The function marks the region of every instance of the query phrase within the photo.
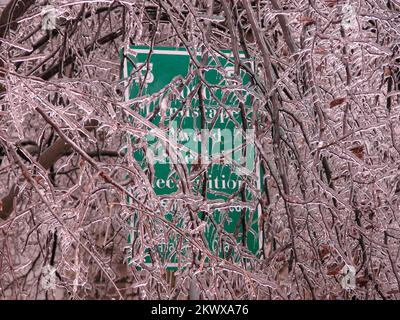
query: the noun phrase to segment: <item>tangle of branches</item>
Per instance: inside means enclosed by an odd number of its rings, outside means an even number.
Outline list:
[[[10,0],[3,6],[0,23],[0,298],[5,299],[385,299],[400,299],[400,139],[400,2],[396,0],[132,0],[121,1]],[[199,53],[201,60],[191,60],[188,75],[170,82],[171,93],[197,76],[200,82],[188,95],[201,99],[202,87],[210,86],[205,77],[207,57],[223,57],[225,50],[232,52],[230,60],[234,67],[234,76],[223,75],[230,84],[219,88],[226,93],[245,94],[251,113],[241,101],[236,108],[244,120],[234,126],[245,125],[255,130],[255,170],[244,178],[241,189],[224,197],[208,197],[206,187],[194,187],[207,185],[207,165],[201,163],[195,168],[180,163],[169,168],[177,181],[177,190],[170,194],[156,193],[154,185],[154,166],[140,164],[134,154],[148,148],[146,134],[155,127],[168,142],[169,125],[155,126],[153,119],[163,114],[162,108],[155,108],[153,114],[141,116],[136,106],[141,103],[157,103],[160,94],[140,94],[127,102],[124,94],[132,84],[132,78],[123,76],[124,59],[129,59],[131,45],[152,48],[166,46]],[[245,215],[256,215],[261,235],[260,252],[253,254],[242,240],[250,226]],[[157,245],[169,243],[172,236],[177,242],[173,249],[183,267],[172,271],[157,255]],[[231,253],[225,256],[211,250],[202,230],[211,223],[221,241],[230,243]],[[225,231],[223,222],[215,218],[215,210],[225,213],[237,206],[240,224],[232,234]],[[49,5],[55,14],[52,29],[43,27]],[[200,116],[204,113],[201,104],[194,106],[189,99],[182,105]],[[215,115],[225,111],[226,105],[223,99],[214,109]],[[238,81],[241,71],[249,75],[249,83]],[[345,270],[352,270],[349,287],[343,281],[349,278]],[[175,218],[167,219],[165,214],[172,209]],[[141,71],[139,65],[134,65],[132,75]],[[151,262],[146,264],[145,255],[151,255]],[[179,147],[172,145],[172,152],[179,152]]]

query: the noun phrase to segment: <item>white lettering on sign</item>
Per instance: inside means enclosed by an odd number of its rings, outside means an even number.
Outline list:
[[[241,186],[243,182],[244,181],[240,180],[227,179],[224,174],[219,177],[213,177],[209,175],[207,183],[207,185],[209,189],[218,190],[237,190]],[[156,178],[154,182],[156,187],[159,189],[174,189],[176,185],[174,181],[171,179]],[[235,207],[230,209],[233,211],[233,210],[237,211],[239,209]]]
[[[146,83],[152,83],[154,80],[154,75],[152,71],[153,67],[153,64],[151,63],[148,64],[149,65],[149,69],[147,70],[147,63],[137,63],[137,67],[139,70],[135,76],[134,77],[136,83],[143,82],[143,81]],[[147,77],[144,79],[145,75]]]
[[[180,154],[179,160],[189,164],[195,162],[201,155],[202,164],[217,163],[224,165],[230,165],[234,162],[237,169],[235,173],[239,175],[251,175],[253,171],[255,159],[254,134],[254,130],[250,129],[246,130],[238,129],[231,130],[218,128],[213,130],[203,129],[199,131],[191,128],[186,128],[180,130],[176,129],[178,124],[174,123],[170,125],[168,144],[157,141],[156,136],[152,130],[147,137],[148,147],[146,151],[146,157],[149,164],[165,164],[170,163],[174,164],[178,163],[178,158],[175,154],[178,146]],[[204,149],[202,146],[202,138],[206,140]],[[246,156],[242,155],[246,149]]]
[[[166,188],[169,189],[173,189],[175,185],[172,179],[168,179],[166,180],[162,178],[160,178],[155,180],[155,184],[157,188],[162,189]]]

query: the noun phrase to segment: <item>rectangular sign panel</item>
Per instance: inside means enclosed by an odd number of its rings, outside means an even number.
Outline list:
[[[239,77],[235,75],[232,52],[222,50],[222,55],[210,54],[205,58],[195,53],[189,54],[184,48],[131,46],[123,59],[124,65],[124,78],[127,88],[125,95],[126,101],[142,96],[150,96],[148,100],[131,106],[141,115],[148,118],[179,146],[176,154],[171,145],[157,138],[150,130],[146,140],[146,151],[142,150],[135,152],[135,158],[146,173],[151,172],[154,191],[157,195],[165,197],[168,211],[165,218],[185,230],[190,218],[181,214],[173,204],[182,194],[180,189],[182,176],[177,174],[177,163],[184,164],[187,169],[185,179],[191,182],[192,188],[186,191],[197,197],[206,197],[211,206],[211,215],[204,210],[198,209],[198,216],[202,222],[200,228],[208,248],[213,254],[236,261],[240,259],[237,248],[245,249],[247,256],[260,255],[261,237],[258,207],[254,205],[252,192],[260,188],[259,167],[256,161],[254,143],[254,132],[251,127],[252,113],[249,94],[246,89],[249,85],[249,75],[242,70]],[[164,238],[164,243],[158,243],[157,247],[148,247],[143,262],[151,264],[157,261],[172,269],[190,262],[189,253],[190,247],[185,239],[178,235],[170,232]],[[140,235],[138,229],[134,227],[135,231],[129,240],[132,241]],[[206,66],[201,72],[194,62]],[[165,234],[166,228],[160,224],[159,232]],[[229,205],[221,206],[224,201]],[[179,195],[172,200],[174,195]]]

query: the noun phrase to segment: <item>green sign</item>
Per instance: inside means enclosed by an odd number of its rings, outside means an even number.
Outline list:
[[[261,238],[258,207],[253,200],[253,191],[260,188],[259,167],[255,159],[254,136],[251,124],[252,111],[250,106],[249,85],[249,76],[244,70],[240,71],[240,76],[235,75],[232,52],[222,50],[222,55],[210,54],[204,59],[200,53],[188,53],[184,48],[159,47],[131,46],[123,58],[124,66],[124,78],[127,88],[125,94],[126,102],[144,96],[149,97],[132,104],[132,108],[142,116],[151,120],[157,127],[165,132],[168,140],[162,139],[150,130],[146,138],[146,150],[136,151],[134,157],[145,172],[152,176],[153,187],[156,194],[165,198],[166,219],[189,233],[194,231],[193,217],[181,214],[178,209],[179,199],[189,193],[197,199],[208,199],[208,208],[199,206],[196,227],[211,253],[235,261],[241,259],[238,248],[245,250],[248,256],[260,254]],[[144,262],[151,264],[156,260],[169,268],[183,267],[192,261],[190,243],[181,235],[166,230],[166,226],[160,223],[158,232],[165,234],[164,239],[169,239],[155,247],[147,246]],[[131,242],[141,236],[139,231],[136,227]],[[177,168],[182,168],[182,163],[186,169],[178,175]],[[191,189],[182,194],[182,189],[189,185]],[[200,65],[206,66],[199,70]]]

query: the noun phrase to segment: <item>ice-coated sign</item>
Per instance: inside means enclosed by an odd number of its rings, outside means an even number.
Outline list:
[[[200,197],[205,195],[211,204],[216,200],[224,200],[234,205],[211,209],[212,215],[204,214],[204,209],[199,208],[198,217],[203,221],[200,225],[209,250],[223,258],[229,257],[237,260],[235,247],[240,246],[247,248],[248,252],[256,256],[260,255],[261,233],[259,229],[259,217],[258,206],[253,205],[251,189],[260,188],[259,167],[256,161],[254,143],[254,132],[251,127],[252,110],[248,92],[244,89],[249,83],[249,76],[243,69],[239,76],[235,76],[232,52],[222,51],[222,55],[208,55],[205,72],[199,73],[193,58],[201,64],[201,55],[187,52],[185,48],[159,47],[131,46],[123,56],[124,70],[123,75],[126,86],[125,99],[128,101],[141,96],[154,97],[132,106],[141,115],[150,119],[159,129],[164,131],[173,144],[166,143],[150,131],[146,139],[147,146],[146,151],[136,152],[135,159],[144,169],[149,166],[153,167],[153,187],[156,195],[173,195],[179,191],[180,177],[175,172],[174,164],[183,163],[188,169],[186,178],[190,180],[193,187],[189,192]],[[171,234],[168,243],[159,243],[156,248],[147,248],[153,253],[147,255],[144,262],[152,264],[152,256],[157,255],[167,268],[176,268],[178,260],[184,266],[187,249],[185,240],[178,235]],[[165,218],[184,229],[190,218],[179,214],[177,205],[168,207],[168,212]],[[139,230],[135,230],[129,241],[139,236]],[[249,184],[249,180],[257,182],[255,186]],[[235,205],[235,199],[243,205]],[[159,232],[164,232],[161,224]]]

